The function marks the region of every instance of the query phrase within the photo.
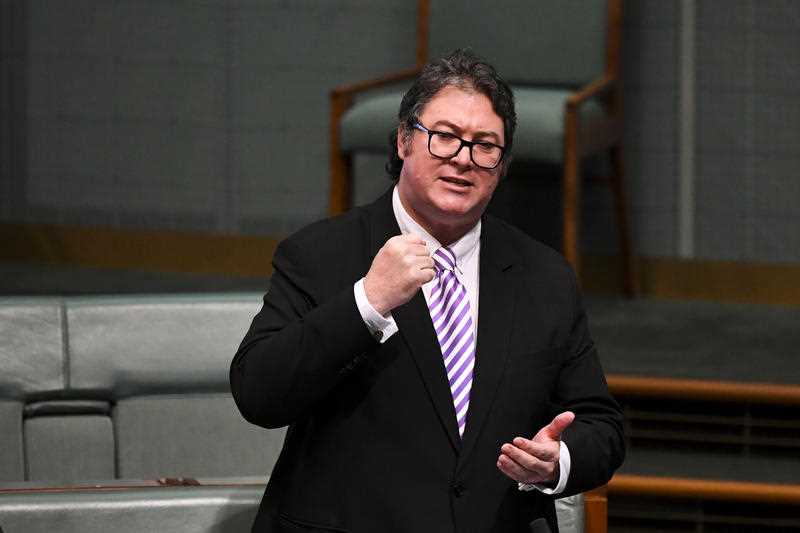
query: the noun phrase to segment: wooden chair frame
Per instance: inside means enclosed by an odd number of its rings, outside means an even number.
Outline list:
[[[622,290],[628,296],[634,296],[638,291],[630,233],[630,227],[625,188],[622,148],[622,96],[620,84],[620,65],[622,0],[608,0],[608,24],[605,73],[572,94],[565,104],[563,183],[563,253],[580,277],[581,266],[579,239],[581,192],[581,160],[584,156],[609,150],[613,174],[607,178],[613,194],[622,267]],[[341,150],[340,127],[341,119],[358,94],[402,81],[413,79],[428,59],[429,13],[429,0],[418,0],[416,56],[416,67],[379,78],[338,87],[330,92],[330,190],[329,205],[332,216],[351,208],[352,196],[352,155]],[[583,104],[595,97],[602,97],[607,107],[609,119],[582,125],[579,116]]]
[[[607,499],[607,486],[601,486],[591,491],[584,493],[584,533],[607,533],[608,526]]]

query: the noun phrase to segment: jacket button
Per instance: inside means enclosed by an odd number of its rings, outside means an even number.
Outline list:
[[[453,493],[457,498],[461,498],[465,493],[466,492],[466,488],[463,483],[459,481],[459,482],[454,483],[453,488],[452,486],[453,492]]]

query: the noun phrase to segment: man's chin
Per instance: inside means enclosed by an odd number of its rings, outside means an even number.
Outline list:
[[[449,202],[435,206],[435,217],[441,223],[456,226],[461,226],[465,224],[475,224],[482,215],[483,209],[471,202]]]

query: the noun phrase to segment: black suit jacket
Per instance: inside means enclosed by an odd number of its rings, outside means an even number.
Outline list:
[[[253,530],[261,532],[341,531],[354,533],[429,532],[526,532],[529,521],[544,516],[556,531],[552,498],[535,491],[523,492],[495,467],[501,445],[517,436],[530,437],[562,410],[572,410],[578,416],[562,437],[571,451],[572,468],[564,496],[604,484],[624,459],[621,412],[608,391],[589,332],[574,274],[561,256],[512,227],[488,215],[484,217],[481,236],[478,331],[473,386],[464,437],[460,439],[441,354],[422,291],[392,313],[400,330],[382,345],[371,336],[357,310],[352,285],[366,273],[376,252],[391,236],[399,234],[389,192],[373,204],[309,226],[282,242],[275,252],[271,286],[231,365],[231,386],[236,403],[247,420],[267,428],[290,425],[284,446],[270,479]]]

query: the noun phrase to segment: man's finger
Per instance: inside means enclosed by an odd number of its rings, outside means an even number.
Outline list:
[[[545,482],[552,478],[552,473],[548,474],[545,469],[528,470],[503,452],[498,459],[497,464],[498,469],[507,476],[515,481],[528,484]]]
[[[497,466],[505,475],[518,482],[525,483],[529,483],[532,476],[532,474],[526,470],[512,459],[505,454],[501,454],[498,459]]]
[[[553,460],[543,459],[531,454],[519,447],[509,444],[504,444],[501,448],[501,453],[509,457],[522,467],[538,474],[546,474],[548,470],[553,467],[549,463]],[[553,454],[547,454],[549,457]]]
[[[423,243],[424,244],[414,243],[410,244],[408,252],[416,256],[425,256],[430,257],[430,253],[428,251],[427,246]]]
[[[561,435],[566,428],[574,421],[575,415],[569,410],[558,415],[546,426],[541,429],[534,438],[533,440],[539,442],[549,440],[560,440]]]
[[[550,462],[554,462],[558,460],[560,455],[560,446],[554,442],[538,442],[518,437],[513,440],[513,445],[532,456],[542,461]]]
[[[399,237],[406,242],[412,244],[420,244],[425,245],[425,241],[419,236],[415,234],[410,233],[408,234],[404,234]]]

